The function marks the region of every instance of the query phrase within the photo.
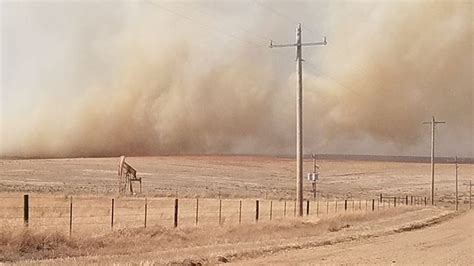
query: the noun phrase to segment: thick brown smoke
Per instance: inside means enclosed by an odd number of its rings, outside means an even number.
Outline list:
[[[89,44],[94,56],[111,53],[116,61],[99,62],[107,68],[96,67],[81,59],[81,49],[74,49],[75,61],[64,62],[74,65],[79,77],[89,77],[86,84],[70,89],[72,82],[63,77],[53,81],[68,93],[46,95],[38,100],[36,112],[25,117],[3,108],[0,154],[10,156],[89,156],[203,153],[292,153],[294,145],[294,98],[293,51],[271,51],[240,43],[227,46],[229,42],[212,43],[196,47],[202,36],[188,23],[176,22],[173,16],[157,19],[174,23],[178,33],[167,31],[164,37],[147,37],[161,32],[155,28],[155,13],[139,15],[141,23],[125,21],[119,33],[108,33],[112,40],[97,39],[89,36],[91,28],[78,40]],[[473,45],[472,2],[453,3],[343,4],[328,5],[325,11],[327,22],[319,31],[328,35],[328,47],[305,49],[305,139],[308,149],[324,152],[400,153],[415,154],[423,150],[428,129],[420,123],[435,115],[449,124],[440,139],[448,144],[439,146],[448,154],[460,151],[465,156],[473,156]],[[276,20],[269,16],[270,22],[256,22],[256,31],[267,27]],[[250,35],[242,34],[236,37],[251,40]],[[317,4],[307,4],[305,9],[317,8]],[[285,10],[292,16],[299,10]],[[36,86],[49,87],[47,82]],[[281,64],[291,65],[282,69]]]

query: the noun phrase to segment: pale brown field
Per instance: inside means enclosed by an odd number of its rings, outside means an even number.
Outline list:
[[[1,235],[0,244],[6,252],[0,260],[9,261],[91,255],[100,257],[79,259],[78,264],[122,262],[129,264],[136,254],[160,250],[159,260],[153,255],[140,263],[148,264],[177,262],[187,264],[186,259],[204,253],[203,263],[215,257],[214,249],[229,253],[228,244],[237,250],[229,256],[236,260],[259,257],[258,248],[263,242],[271,246],[269,240],[306,243],[305,236],[328,236],[331,241],[342,232],[352,233],[352,226],[359,226],[364,234],[375,235],[380,231],[387,232],[417,221],[433,219],[454,208],[454,166],[450,164],[437,164],[436,183],[437,208],[426,207],[420,199],[417,206],[407,206],[401,200],[395,210],[392,202],[376,202],[375,211],[371,212],[371,199],[378,199],[378,195],[430,197],[430,164],[416,163],[318,160],[321,170],[317,199],[313,200],[310,183],[305,180],[305,198],[310,200],[310,215],[301,220],[293,218],[295,214],[294,189],[295,183],[293,159],[253,156],[165,156],[161,157],[133,157],[127,159],[144,179],[143,193],[132,196],[118,196],[116,185],[117,158],[44,159],[32,160],[0,160],[0,215]],[[460,210],[468,209],[469,191],[466,185],[474,172],[474,164],[461,164],[459,170]],[[23,230],[23,196],[26,192],[30,197],[30,223],[28,231]],[[179,198],[179,229],[173,229],[174,198]],[[72,237],[68,237],[71,196],[73,204]],[[259,222],[255,221],[255,201],[259,199]],[[111,202],[114,198],[114,223],[111,229]],[[248,247],[257,254],[245,256]],[[145,202],[147,206],[147,228],[145,229]],[[198,222],[196,227],[196,209],[199,199]],[[307,172],[312,168],[309,161],[304,165]],[[344,199],[348,199],[348,208],[344,210]],[[45,262],[63,264],[62,260]],[[349,219],[349,223],[340,225],[345,219]],[[377,223],[377,232],[371,229]],[[128,257],[112,257],[122,254]],[[145,240],[146,245],[138,245]]]
[[[127,159],[144,179],[144,195],[150,197],[225,198],[293,199],[295,186],[295,159],[258,156],[163,156],[161,157],[131,157]],[[116,191],[116,177],[118,158],[80,158],[76,159],[0,160],[0,192],[32,192],[60,194],[113,195]],[[381,193],[392,195],[408,195],[430,196],[431,186],[430,165],[426,163],[416,163],[318,160],[321,169],[320,180],[317,185],[319,198],[343,199],[352,197],[364,199],[373,197]],[[436,196],[439,201],[453,201],[455,181],[453,164],[436,164]],[[468,197],[468,181],[474,174],[474,164],[461,164],[459,170],[459,193],[464,202]],[[312,198],[310,183],[305,180],[305,198]],[[312,166],[309,160],[305,163],[305,172],[309,172]]]

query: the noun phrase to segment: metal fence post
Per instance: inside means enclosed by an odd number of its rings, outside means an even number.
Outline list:
[[[29,225],[29,195],[27,194],[25,194],[23,198],[24,199],[23,210],[23,215],[24,225],[27,226]]]

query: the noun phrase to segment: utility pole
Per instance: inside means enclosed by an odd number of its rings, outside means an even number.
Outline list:
[[[303,113],[302,109],[303,101],[303,90],[302,67],[302,46],[324,45],[328,44],[325,37],[323,42],[309,43],[302,43],[301,24],[299,23],[296,30],[296,44],[289,44],[275,45],[271,40],[269,46],[270,48],[285,47],[296,47],[296,60],[297,82],[296,113],[296,159],[297,163],[296,172],[296,196],[298,207],[298,215],[303,217]]]
[[[434,116],[432,116],[432,120],[428,122],[423,122],[423,124],[431,124],[431,172],[432,181],[431,196],[431,204],[434,205],[434,200],[435,194],[434,196],[435,191],[434,184],[434,180],[435,166],[434,168],[435,161],[434,163],[435,155],[435,132],[436,124],[443,124],[446,122],[442,121],[436,121]]]
[[[458,160],[456,155],[455,160],[455,178],[456,182],[455,197],[455,208],[457,212],[458,209]]]
[[[316,163],[316,155],[314,154],[312,154],[313,164],[313,170],[312,174],[313,174],[312,182],[313,200],[316,200],[317,191],[316,182],[318,178],[319,173],[318,175],[317,169],[319,169],[319,167]],[[308,175],[311,176],[311,174]]]

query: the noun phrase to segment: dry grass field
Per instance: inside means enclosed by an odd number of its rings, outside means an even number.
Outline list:
[[[136,168],[144,180],[144,195],[149,197],[210,198],[229,198],[294,199],[295,165],[294,159],[258,156],[163,156],[161,157],[131,157],[126,160]],[[117,191],[116,182],[118,158],[81,158],[73,159],[0,160],[0,192],[30,192],[75,195],[112,195]],[[366,199],[382,193],[393,195],[409,194],[423,196],[430,196],[431,179],[430,174],[430,165],[425,163],[384,162],[339,160],[322,160],[317,162],[321,168],[320,180],[317,187],[319,198],[343,199],[352,197]],[[454,194],[454,164],[436,164],[436,198],[441,201],[452,201]],[[460,197],[466,201],[468,194],[467,184],[474,174],[474,164],[461,164],[459,170]],[[305,180],[305,198],[311,198],[311,184]],[[312,165],[309,159],[305,164],[305,172],[310,172]]]
[[[165,156],[160,157],[131,157],[126,160],[138,170],[138,175],[144,177],[143,193],[132,196],[118,196],[116,186],[117,158],[42,159],[30,160],[0,160],[0,227],[0,246],[4,251],[0,257],[0,261],[24,261],[28,259],[42,259],[87,256],[77,260],[79,264],[120,262],[129,263],[135,253],[141,254],[159,250],[161,261],[150,255],[149,264],[175,262],[188,265],[187,260],[197,254],[209,254],[206,258],[196,260],[205,262],[214,257],[213,246],[227,255],[229,244],[238,250],[230,255],[234,260],[258,258],[255,248],[263,241],[303,241],[305,236],[326,236],[333,241],[342,231],[351,234],[354,225],[366,234],[372,235],[424,219],[433,219],[453,209],[454,195],[454,165],[438,163],[436,179],[437,208],[425,207],[420,199],[417,206],[406,206],[401,201],[395,209],[392,202],[376,202],[375,211],[371,212],[371,199],[377,199],[380,193],[392,196],[430,196],[430,165],[425,163],[414,163],[336,160],[318,160],[321,170],[317,199],[312,201],[311,184],[305,180],[305,198],[310,200],[310,215],[302,219],[295,219],[294,184],[294,159],[254,156]],[[462,164],[459,169],[461,209],[468,209],[468,188],[466,184],[474,171],[473,164]],[[29,194],[30,224],[28,230],[23,229],[23,196]],[[179,197],[179,229],[173,229],[174,199]],[[68,237],[71,197],[73,205],[72,237]],[[256,200],[259,200],[259,221],[255,221]],[[249,244],[254,255],[242,255]],[[111,229],[112,199],[114,199],[114,221]],[[309,160],[304,166],[308,173],[312,167]],[[177,247],[191,251],[173,253]],[[196,207],[199,203],[197,227],[196,222]],[[347,212],[344,208],[345,198],[348,202]],[[119,258],[112,257],[120,254],[128,256]],[[45,263],[64,263],[60,260]],[[147,228],[145,229],[145,203]],[[376,223],[378,230],[371,230]],[[148,245],[138,245],[144,241]]]

